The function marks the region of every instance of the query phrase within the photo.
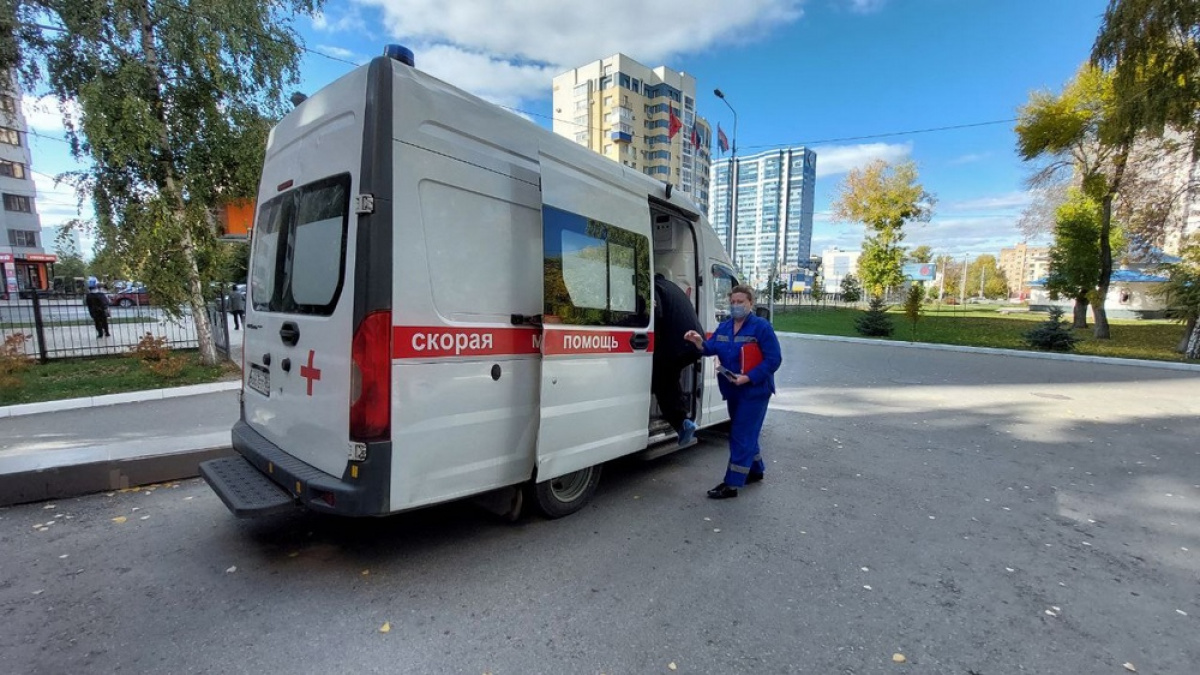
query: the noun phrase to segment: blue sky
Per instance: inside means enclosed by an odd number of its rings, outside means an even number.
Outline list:
[[[303,58],[299,90],[312,92],[380,52],[387,42],[400,42],[416,51],[417,67],[490,100],[522,111],[532,120],[549,128],[551,78],[560,71],[620,52],[652,67],[664,65],[697,77],[699,113],[731,133],[733,116],[711,91],[719,86],[738,112],[738,144],[741,154],[803,142],[819,153],[813,253],[832,245],[856,249],[864,234],[861,224],[833,222],[829,207],[847,171],[877,158],[916,161],[924,187],[938,198],[932,223],[912,225],[906,242],[955,255],[991,253],[1022,240],[1016,222],[1029,197],[1023,181],[1028,172],[1016,156],[1012,122],[941,131],[854,140],[859,137],[1012,119],[1034,89],[1059,89],[1087,57],[1107,0],[612,0],[584,5],[554,0],[328,0],[321,16],[296,22],[310,52]],[[43,226],[53,226],[75,216],[74,198],[45,176],[73,168],[64,143],[31,137]],[[52,136],[62,133],[55,109],[44,102],[25,106],[36,133]]]

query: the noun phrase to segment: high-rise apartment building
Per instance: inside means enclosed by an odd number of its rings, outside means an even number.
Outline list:
[[[28,145],[27,126],[20,104],[20,92],[10,73],[0,73],[0,192],[4,206],[0,213],[0,296],[14,297],[23,290],[50,288],[46,264],[56,261],[56,256],[44,252],[40,222],[35,203],[36,191],[31,172],[31,157]]]
[[[703,211],[708,210],[711,128],[696,112],[696,81],[694,77],[662,66],[651,69],[621,53],[557,75],[553,80],[553,131],[631,168],[673,185],[690,196]],[[671,131],[672,111],[680,126],[672,136]]]
[[[709,209],[710,220],[734,262],[755,288],[765,288],[774,270],[777,279],[785,279],[809,269],[813,223],[816,153],[804,146],[769,151],[735,159],[715,161],[712,168],[713,197]],[[774,267],[777,253],[779,266]]]
[[[1010,297],[1028,298],[1030,290],[1030,282],[1036,280],[1045,278],[1049,273],[1049,247],[1031,247],[1023,242],[1011,248],[1004,248],[1000,250],[999,267],[1004,273],[1008,284]]]

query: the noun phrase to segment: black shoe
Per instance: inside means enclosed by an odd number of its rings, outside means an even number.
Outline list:
[[[720,483],[715,487],[707,492],[707,496],[712,499],[719,499],[736,498],[738,495],[738,489],[730,486],[724,483]]]
[[[747,477],[747,484],[759,482],[764,479],[764,473],[756,472],[750,472]]]

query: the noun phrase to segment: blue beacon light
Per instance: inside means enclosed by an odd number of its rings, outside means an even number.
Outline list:
[[[414,53],[410,49],[398,44],[390,44],[385,46],[384,55],[389,58],[399,61],[411,67],[415,67]]]

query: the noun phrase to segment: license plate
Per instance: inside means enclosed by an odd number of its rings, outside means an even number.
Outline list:
[[[268,397],[270,396],[270,373],[268,369],[257,364],[251,363],[251,368],[248,374],[247,385],[256,392]]]

